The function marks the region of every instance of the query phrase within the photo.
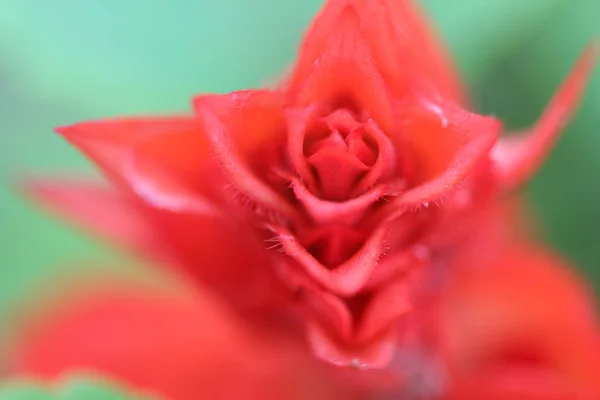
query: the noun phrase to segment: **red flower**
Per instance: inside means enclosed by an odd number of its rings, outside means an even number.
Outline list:
[[[176,293],[122,286],[105,288],[69,297],[49,308],[19,331],[18,342],[12,343],[10,358],[14,372],[49,380],[53,380],[73,371],[89,371],[108,375],[144,392],[149,391],[171,400],[224,399],[278,400],[283,399],[360,399],[360,390],[351,391],[352,385],[344,388],[328,368],[319,365],[294,341],[254,329],[241,321],[204,292],[190,293],[183,291]]]
[[[527,135],[498,140],[502,125],[494,118],[467,112],[462,88],[451,65],[410,1],[376,0],[329,0],[308,32],[290,77],[275,90],[247,90],[224,95],[203,95],[194,99],[194,117],[134,118],[82,123],[57,130],[102,168],[116,189],[43,185],[36,188],[40,196],[101,232],[154,257],[171,262],[217,290],[227,300],[241,308],[293,305],[304,319],[310,344],[317,356],[339,365],[383,367],[389,363],[396,347],[398,322],[412,310],[411,293],[420,268],[446,265],[477,222],[478,217],[505,188],[512,188],[527,179],[539,165],[576,104],[593,63],[593,51],[587,51],[539,121]]]
[[[510,249],[492,265],[471,265],[456,269],[440,300],[439,321],[436,331],[440,334],[444,357],[450,371],[449,391],[444,400],[590,400],[600,398],[600,335],[594,302],[589,290],[562,261],[540,249],[523,247]]]

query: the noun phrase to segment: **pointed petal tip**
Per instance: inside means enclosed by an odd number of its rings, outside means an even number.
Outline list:
[[[54,128],[54,132],[61,136],[62,138],[71,143],[73,143],[77,135],[75,131],[77,126],[76,124],[72,125],[68,125],[60,126]]]
[[[87,128],[88,130],[93,125],[98,123],[95,121],[83,121],[85,122],[80,122],[68,125],[63,125],[55,127],[54,130],[56,133],[64,137],[68,140],[71,140],[75,136],[81,133],[82,130]]]
[[[29,202],[36,206],[53,208],[59,200],[63,191],[64,186],[68,183],[76,186],[78,181],[74,180],[56,180],[52,178],[41,177],[30,174],[23,174],[13,179],[12,184],[14,191],[20,195],[24,200]]]
[[[535,125],[524,135],[511,137],[501,140],[494,148],[492,154],[497,170],[498,178],[505,188],[512,189],[520,186],[530,179],[540,167],[550,152],[565,126],[570,122],[577,108],[581,102],[600,53],[600,38],[594,38],[587,45],[566,77],[553,96]]]
[[[56,127],[55,126],[54,131],[57,133],[61,135],[65,135],[69,133],[69,132],[73,126],[74,125],[64,125]]]
[[[588,45],[589,50],[596,59],[600,54],[600,36],[593,38]]]
[[[52,191],[52,185],[44,180],[35,178],[22,178],[16,180],[15,185],[19,193],[22,193],[26,198],[31,199],[37,202],[44,199],[48,191]]]
[[[574,69],[580,68],[584,70],[583,74],[589,74],[591,75],[599,57],[600,57],[600,37],[595,37],[591,39],[585,47],[582,53],[577,61],[577,63]]]
[[[74,124],[56,127],[54,129],[55,132],[61,136],[67,141],[76,147],[80,148],[84,152],[94,139],[95,133],[97,137],[97,125],[99,125],[98,121],[86,121],[84,122],[79,122]]]

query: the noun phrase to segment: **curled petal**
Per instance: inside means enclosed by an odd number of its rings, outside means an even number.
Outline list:
[[[336,337],[345,342],[353,342],[353,338],[355,326],[355,322],[349,309],[342,299],[332,294],[321,289],[314,284],[306,283],[305,290],[302,300],[310,313],[309,319],[316,319],[317,323],[325,327]]]
[[[302,108],[286,109],[287,140],[289,157],[295,171],[301,178],[304,183],[309,187],[313,193],[316,189],[316,183],[312,172],[304,154],[304,148],[305,136],[310,123],[318,116],[317,108],[313,106]]]
[[[408,146],[407,152],[411,153],[411,169],[408,174],[410,188],[390,203],[393,208],[426,206],[431,202],[436,202],[455,191],[480,163],[487,159],[489,151],[496,141],[501,129],[501,123],[493,118],[470,113],[452,105],[440,105],[426,101],[420,108],[405,111],[404,128],[396,146]]]
[[[278,135],[282,134],[284,128],[282,106],[277,95],[264,91],[235,93],[219,96],[201,97],[195,100],[196,111],[210,145],[214,157],[234,187],[256,204],[258,208],[263,208],[276,219],[295,219],[296,210],[282,196],[271,188],[257,174],[256,170],[252,168],[250,157],[257,156],[251,152],[259,146],[267,144],[271,140],[277,141]]]
[[[338,129],[338,125],[346,125],[346,131],[352,132],[364,126],[364,133],[375,143],[377,150],[377,156],[373,164],[360,179],[358,183],[351,193],[346,190],[342,190],[343,198],[359,196],[371,188],[380,180],[389,176],[396,168],[396,156],[393,143],[381,130],[375,121],[370,119],[363,123],[357,122],[348,111],[339,112],[328,115],[326,122],[332,131]],[[316,192],[317,186],[314,176],[304,151],[307,130],[311,129],[314,122],[318,115],[316,107],[311,106],[303,108],[295,108],[286,110],[286,123],[288,131],[287,139],[289,155],[294,168],[304,184],[309,188],[310,192]],[[328,186],[333,186],[350,180],[339,177],[342,172],[337,170],[342,168],[352,177],[352,170],[368,169],[365,165],[354,157],[344,160],[348,153],[343,151],[342,162],[338,162],[339,168],[325,164],[322,168],[318,169],[334,176],[336,180],[330,179],[321,179]],[[324,161],[330,162],[332,158],[330,154]],[[314,154],[309,158],[314,161],[318,154]],[[359,141],[364,144],[362,137]]]
[[[582,96],[585,88],[596,62],[598,50],[596,45],[589,45],[585,50],[568,76],[556,93],[535,125],[527,133],[501,139],[492,152],[493,158],[497,172],[498,178],[505,187],[512,188],[517,187],[527,181],[536,171],[544,161],[565,125],[568,123]]]
[[[290,177],[291,186],[297,198],[304,206],[306,210],[313,220],[320,224],[325,224],[335,222],[339,222],[350,225],[355,223],[363,217],[368,208],[374,204],[382,197],[388,193],[389,189],[386,185],[379,185],[369,190],[358,197],[342,202],[338,202],[323,200],[313,195],[297,178]]]
[[[346,261],[332,269],[328,268],[315,259],[290,231],[283,227],[274,225],[268,226],[278,237],[285,252],[294,259],[306,272],[310,276],[326,288],[334,293],[344,296],[352,296],[361,290],[368,280],[376,266],[381,255],[385,248],[384,242],[388,229],[388,224],[383,223],[374,231],[360,249]]]
[[[313,314],[312,318],[316,318],[320,324],[328,328],[332,334],[342,342],[357,344],[362,344],[370,342],[412,310],[409,298],[407,281],[394,281],[372,294],[366,295],[365,299],[360,299],[360,303],[365,303],[363,311],[357,313],[352,310],[352,298],[348,301],[321,289],[313,284],[304,281],[303,301]]]
[[[378,155],[374,164],[360,181],[360,185],[356,189],[356,193],[361,193],[375,185],[379,180],[388,176],[394,171],[396,170],[396,156],[394,147],[388,136],[384,134],[373,120],[369,120],[365,125],[365,129],[377,145]]]
[[[414,268],[426,266],[430,258],[429,249],[425,246],[421,245],[417,245],[405,251],[398,251],[383,258],[371,277],[365,289],[372,289],[382,285],[394,278],[408,273]]]
[[[387,367],[391,363],[397,346],[396,342],[397,336],[395,327],[390,328],[378,338],[366,344],[356,345],[341,343],[335,339],[325,330],[317,324],[309,324],[307,332],[309,342],[316,356],[335,365],[346,367],[352,367],[362,369],[382,369]]]
[[[408,281],[396,281],[382,288],[374,293],[364,313],[358,322],[356,329],[356,341],[360,343],[364,343],[368,342],[396,323],[402,316],[404,316],[412,310],[412,306],[409,300]]]
[[[285,264],[282,271],[289,281],[293,281],[308,322],[306,328],[309,341],[317,356],[335,364],[373,369],[385,368],[390,361],[395,349],[396,328],[400,319],[413,310],[408,300],[407,281],[395,281],[376,292],[349,299],[343,299],[323,289],[301,272],[295,270],[291,264]]]

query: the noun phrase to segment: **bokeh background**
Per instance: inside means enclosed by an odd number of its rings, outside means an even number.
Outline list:
[[[144,280],[150,272],[132,263],[118,263],[116,253],[38,210],[17,194],[15,182],[26,175],[94,174],[88,162],[52,131],[53,127],[86,119],[127,114],[148,114],[187,110],[189,97],[200,92],[223,92],[275,82],[292,60],[302,33],[322,0],[0,0],[0,251],[0,334],[3,329],[4,316],[40,289],[41,282],[94,271],[98,276],[125,275]],[[600,0],[422,0],[446,42],[452,50],[479,110],[501,116],[512,129],[531,125],[588,40],[600,36]],[[596,71],[578,116],[566,132],[544,169],[527,188],[548,241],[574,262],[600,288],[600,131],[600,71]]]

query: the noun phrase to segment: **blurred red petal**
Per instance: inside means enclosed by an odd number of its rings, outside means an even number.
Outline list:
[[[150,233],[172,257],[171,262],[193,277],[208,284],[239,306],[249,308],[262,306],[274,295],[279,293],[269,266],[268,257],[264,244],[253,234],[241,234],[255,228],[243,215],[243,210],[228,208],[224,191],[227,181],[214,161],[201,124],[197,119],[189,117],[155,118],[86,122],[58,130],[100,166],[108,176],[125,194],[124,198],[141,211]]]
[[[171,209],[196,209],[206,211],[206,203],[195,191],[202,186],[198,176],[210,155],[206,139],[202,135],[201,125],[192,117],[150,117],[146,118],[126,118],[113,120],[85,122],[56,130],[95,162],[110,179],[129,192],[134,194],[150,204]]]
[[[584,283],[558,258],[539,249],[521,247],[506,250],[502,258],[496,260],[493,265],[477,266],[459,266],[441,299],[441,337],[449,367],[458,390],[472,390],[472,397],[459,397],[466,399],[494,398],[493,393],[514,393],[516,399],[600,399],[600,333],[592,295]],[[555,387],[558,392],[552,392],[546,397],[540,395],[551,387]],[[566,397],[555,396],[568,389],[571,395]],[[476,393],[490,393],[488,398]],[[488,387],[483,387],[482,382],[487,382]]]
[[[259,336],[206,295],[177,295],[137,289],[121,290],[115,292],[91,293],[79,298],[74,298],[32,325],[12,353],[15,371],[52,378],[67,370],[80,369],[96,370],[113,376],[138,387],[155,391],[173,400],[220,399],[332,399],[344,396],[335,383],[292,342],[277,336]]]
[[[24,182],[25,190],[34,200],[84,229],[91,230],[100,237],[124,246],[137,252],[161,259],[168,259],[165,249],[161,247],[147,222],[136,208],[121,193],[105,184],[93,182],[69,180],[46,180]]]

